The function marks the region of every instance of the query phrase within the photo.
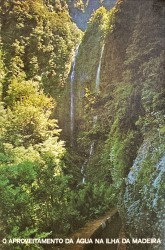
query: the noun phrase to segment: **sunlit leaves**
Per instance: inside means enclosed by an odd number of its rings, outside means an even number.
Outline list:
[[[43,91],[39,90],[38,84],[31,81],[27,82],[17,82],[15,79],[11,84],[8,91],[8,95],[5,99],[6,103],[8,104],[6,126],[6,136],[4,136],[6,141],[13,143],[18,146],[23,144],[27,146],[27,145],[39,143],[53,136],[58,134],[58,131],[55,119],[50,119],[51,112],[55,106],[55,103],[52,98],[48,97],[44,95]]]

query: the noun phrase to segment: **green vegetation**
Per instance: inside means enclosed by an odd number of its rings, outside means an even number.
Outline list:
[[[84,36],[81,44],[80,51],[77,61],[76,75],[78,105],[77,110],[77,123],[79,123],[77,134],[80,150],[89,154],[91,140],[94,144],[94,152],[86,166],[87,180],[95,185],[100,179],[107,187],[111,186],[115,198],[111,198],[119,210],[128,233],[137,237],[151,237],[154,235],[161,237],[163,232],[163,220],[162,215],[164,200],[162,195],[164,191],[164,148],[165,105],[164,98],[164,51],[163,36],[164,16],[161,7],[164,3],[141,2],[139,7],[136,1],[131,2],[127,1],[118,1],[117,7],[108,12],[104,11],[102,8],[95,13],[91,19],[87,30]],[[101,71],[100,92],[96,94],[95,89],[96,73],[100,56],[100,49],[104,40],[105,45],[101,67]],[[152,218],[156,224],[151,224]],[[155,249],[162,249],[160,245]],[[95,122],[93,117],[98,117]],[[98,40],[97,36],[102,38]],[[100,27],[104,27],[103,31]]]
[[[46,92],[54,96],[56,96],[64,85],[70,69],[70,62],[73,48],[80,38],[80,33],[75,24],[72,23],[66,9],[64,8],[60,11],[54,11],[54,7],[49,4],[48,6],[41,1],[13,1],[13,3],[1,3],[2,27],[2,41],[5,52],[5,63],[7,67],[7,81],[10,81],[13,77],[30,79],[34,79],[42,82],[42,84]],[[6,20],[10,20],[7,23]]]
[[[163,229],[164,183],[165,118],[164,87],[164,45],[163,28],[164,24],[162,2],[152,5],[152,1],[130,1],[124,0],[118,1],[116,7],[109,11],[102,7],[93,13],[83,36],[81,32],[72,21],[68,12],[68,1],[21,0],[4,1],[0,4],[1,24],[0,63],[0,213],[1,217],[0,232],[3,238],[27,238],[64,237],[80,227],[91,218],[96,218],[114,205],[118,208],[124,223],[127,221],[127,233],[139,237],[160,237]],[[69,79],[74,50],[81,41],[76,61],[74,89],[75,97],[75,116],[74,147],[69,147],[69,110],[70,98]],[[96,77],[101,59],[100,83],[99,91],[96,91]],[[89,1],[74,1],[75,7],[85,11],[84,5]],[[44,249],[41,245],[33,249]],[[104,50],[101,58],[101,52],[104,44]],[[154,222],[151,226],[152,218]]]
[[[64,100],[67,87],[67,80],[71,65],[71,61],[74,48],[80,41],[81,33],[70,19],[65,2],[60,1],[55,3],[37,0],[35,1],[27,0],[25,1],[2,1],[1,6],[1,37],[0,70],[0,192],[0,212],[1,216],[0,235],[5,238],[29,238],[62,237],[82,226],[86,219],[95,217],[109,208],[110,202],[109,196],[112,190],[102,183],[92,186],[91,184],[81,185],[80,165],[82,161],[81,157],[73,157],[67,152],[65,144],[60,138],[61,129],[59,129],[57,119],[65,106]],[[42,246],[34,246],[34,249],[42,249]],[[16,249],[22,249],[18,246],[12,246]],[[76,160],[80,164],[76,167]]]

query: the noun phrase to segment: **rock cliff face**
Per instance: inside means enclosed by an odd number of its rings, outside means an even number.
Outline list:
[[[138,237],[142,238],[146,237],[151,238],[163,239],[164,231],[164,206],[165,202],[164,195],[164,189],[163,184],[165,176],[165,155],[156,159],[155,158],[156,155],[159,155],[160,145],[162,146],[157,138],[153,136],[146,138],[141,146],[138,153],[134,163],[128,175],[127,184],[124,195],[123,204],[119,207],[124,220],[125,226],[129,236],[134,237]],[[163,249],[163,245],[158,244],[154,246],[148,246],[148,249]]]
[[[117,0],[105,0],[101,1],[97,0],[82,0],[83,3],[78,5],[78,6],[74,3],[77,1],[68,1],[68,5],[70,14],[73,20],[81,30],[85,30],[87,27],[87,23],[93,12],[99,8],[99,7],[103,6],[107,9],[111,9],[114,5],[116,1]]]
[[[76,120],[77,128],[76,132],[78,139],[80,149],[85,149],[87,154],[91,141],[94,142],[94,152],[86,168],[87,174],[87,178],[92,182],[96,182],[99,178],[113,186],[118,206],[126,231],[130,237],[137,237],[144,238],[148,237],[161,238],[163,234],[163,218],[165,201],[163,197],[164,189],[163,183],[165,168],[164,156],[165,146],[164,136],[165,130],[164,123],[165,125],[165,104],[164,99],[165,95],[164,76],[165,24],[165,2],[160,0],[140,1],[121,0],[117,2],[116,7],[109,12],[102,8],[96,12],[91,21],[85,34],[79,50],[76,67],[76,91],[77,111]],[[100,58],[101,48],[105,43],[101,66],[100,92],[96,94],[95,87],[96,76]],[[163,245],[148,245],[146,249],[163,249]],[[98,118],[94,123],[94,117]]]

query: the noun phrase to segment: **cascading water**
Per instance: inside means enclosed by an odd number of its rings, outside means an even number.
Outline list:
[[[85,184],[86,177],[85,172],[85,168],[94,152],[95,141],[94,143],[92,140],[89,151],[89,156],[85,161],[81,168],[81,173],[83,176],[82,180],[82,184]],[[100,82],[100,78],[101,68],[102,58],[104,50],[104,43],[101,50],[101,51],[99,63],[97,70],[96,77],[95,88],[95,92],[97,93],[99,92]],[[97,127],[96,126],[97,120],[98,120],[98,116],[96,115],[94,116],[93,117],[93,128]]]
[[[70,125],[71,141],[71,146],[73,146],[74,142],[74,122],[75,110],[74,91],[74,87],[75,73],[76,59],[78,52],[78,50],[79,46],[77,46],[73,59],[72,65],[72,69],[70,77]]]
[[[86,178],[85,172],[85,168],[90,159],[93,154],[94,150],[94,142],[92,142],[90,146],[89,155],[89,156],[84,162],[81,168],[81,173],[83,176],[82,180],[82,184],[85,184]]]
[[[104,43],[101,50],[101,52],[98,68],[97,69],[96,78],[95,91],[98,92],[99,92],[100,82],[100,76],[101,68],[102,58],[104,50]]]
[[[93,126],[95,129],[96,125],[98,119],[98,116],[96,114],[93,118]]]

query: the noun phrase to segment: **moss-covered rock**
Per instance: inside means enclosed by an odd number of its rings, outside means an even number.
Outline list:
[[[87,178],[90,182],[94,183],[101,179],[107,186],[112,185],[117,199],[116,203],[120,211],[127,232],[129,236],[144,237],[161,237],[163,227],[162,220],[164,202],[163,197],[164,187],[163,183],[164,173],[164,150],[164,128],[165,124],[164,81],[165,76],[163,68],[164,62],[164,25],[165,5],[163,1],[139,1],[119,0],[112,12],[102,12],[102,17],[98,26],[97,21],[97,12],[93,17],[85,34],[81,44],[76,68],[76,82],[77,112],[76,116],[77,126],[78,144],[86,153],[85,157],[89,156],[90,143],[94,142],[94,151],[86,166]],[[101,67],[100,92],[96,93],[94,88],[96,73],[98,67],[100,55],[100,48],[104,37],[104,44],[105,44]],[[107,20],[103,34],[100,28],[103,20]],[[161,249],[162,246],[150,245],[148,249]],[[95,123],[93,117],[98,117]],[[150,223],[153,219],[154,224]]]
[[[165,156],[163,153],[165,149],[162,143],[161,145],[159,139],[156,134],[155,136],[149,137],[144,141],[140,148],[136,159],[130,171],[128,176],[127,185],[125,190],[123,199],[119,208],[127,231],[130,236],[136,238],[155,238],[161,238],[162,244],[153,245],[148,248],[151,249],[163,249],[164,219],[164,207],[165,201],[164,197],[165,187],[164,183],[165,175]]]

